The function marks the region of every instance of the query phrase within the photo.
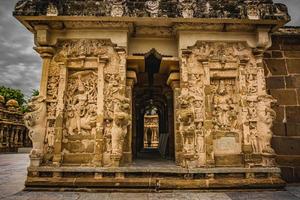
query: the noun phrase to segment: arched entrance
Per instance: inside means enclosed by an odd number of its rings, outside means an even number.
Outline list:
[[[173,105],[173,91],[167,84],[169,74],[160,71],[162,56],[154,49],[147,53],[144,58],[145,66],[144,70],[137,73],[137,83],[133,90],[133,133],[132,146],[133,156],[135,160],[174,160],[174,150]]]

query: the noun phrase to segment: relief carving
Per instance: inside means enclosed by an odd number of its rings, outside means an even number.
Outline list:
[[[193,18],[195,10],[197,5],[196,6],[196,1],[194,0],[179,0],[178,5],[178,9],[181,17],[182,16],[184,18]]]
[[[148,0],[150,1],[146,1],[145,4],[145,8],[146,12],[151,16],[149,17],[158,17],[160,12],[160,0]]]
[[[86,70],[87,71],[76,72],[69,76],[67,96],[67,112],[68,114],[66,123],[68,130],[68,134],[73,135],[77,134],[81,135],[91,134],[92,129],[94,129],[96,125],[96,120],[97,116],[96,111],[97,89],[97,75],[94,71]]]
[[[29,136],[32,141],[33,147],[32,152],[31,150],[30,157],[33,158],[41,158],[43,155],[43,150],[45,138],[46,114],[47,116],[45,97],[41,96],[36,96],[38,97],[33,97],[28,104],[28,106],[29,112],[25,114],[24,119],[25,125],[29,130]]]
[[[257,126],[259,137],[258,135],[259,140],[259,144],[260,150],[264,158],[263,159],[263,166],[274,166],[275,164],[275,152],[271,146],[271,141],[273,134],[271,129],[273,125],[273,121],[274,121],[276,117],[276,113],[271,107],[272,104],[276,102],[276,100],[271,96],[269,95],[259,96],[258,110],[258,114],[257,112],[258,118]]]
[[[127,134],[128,128],[130,124],[130,114],[129,116],[130,110],[130,100],[124,96],[120,94],[115,98],[115,99],[113,123],[111,130],[111,134],[112,154],[111,152],[112,165],[115,167],[119,166],[123,151],[124,140]]]
[[[127,9],[126,0],[109,0],[108,3],[109,8],[108,8],[110,11],[110,16],[115,17],[121,17],[127,13]]]
[[[214,123],[214,128],[218,130],[229,130],[234,131],[237,127],[237,115],[238,115],[236,102],[233,96],[234,94],[234,87],[235,85],[233,81],[233,85],[229,82],[225,82],[225,80],[221,80],[219,81],[215,81],[215,85],[216,89],[214,94],[213,97],[213,114],[214,118],[213,125]]]

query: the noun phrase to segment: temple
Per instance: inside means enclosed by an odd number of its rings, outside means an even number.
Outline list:
[[[271,144],[273,122],[276,118],[276,113],[272,107],[277,101],[267,92],[266,71],[263,60],[267,50],[272,44],[271,35],[290,20],[286,6],[282,4],[274,4],[272,0],[153,0],[148,1],[122,0],[20,0],[15,7],[14,15],[35,37],[35,50],[40,54],[43,61],[40,96],[33,98],[29,105],[30,111],[25,117],[27,126],[32,134],[33,149],[30,155],[30,163],[26,185],[28,189],[49,187],[90,188],[120,190],[218,189],[235,188],[284,188],[285,182],[280,178],[281,171],[276,162],[276,154]]]

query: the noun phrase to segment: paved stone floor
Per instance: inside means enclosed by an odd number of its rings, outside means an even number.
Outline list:
[[[288,186],[285,191],[274,191],[240,192],[186,192],[176,191],[169,193],[99,193],[77,192],[28,192],[22,191],[26,175],[26,168],[29,162],[27,154],[0,154],[0,199],[7,200],[120,200],[124,199],[133,200],[169,200],[173,199],[177,200],[300,200],[300,186]]]

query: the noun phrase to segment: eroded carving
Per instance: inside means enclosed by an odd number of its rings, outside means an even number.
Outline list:
[[[33,148],[30,154],[31,158],[41,158],[43,155],[43,150],[45,138],[46,114],[47,116],[46,107],[46,101],[45,103],[46,98],[42,96],[37,96],[39,97],[33,97],[28,104],[28,106],[29,112],[25,114],[24,118],[25,124],[25,125],[29,130],[29,136],[32,141],[33,147]]]

